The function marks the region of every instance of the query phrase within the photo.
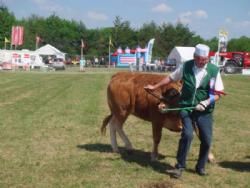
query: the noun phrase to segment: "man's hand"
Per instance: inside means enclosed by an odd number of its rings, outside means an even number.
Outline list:
[[[145,89],[148,90],[146,89],[151,90],[155,90],[155,89],[154,85],[150,85],[150,84],[144,87],[144,89]]]
[[[196,105],[195,110],[200,111],[201,111],[201,112],[206,110],[207,106],[210,104],[210,100],[208,99],[203,101],[202,101],[198,104]]]

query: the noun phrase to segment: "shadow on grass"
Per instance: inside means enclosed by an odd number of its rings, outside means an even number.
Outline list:
[[[174,157],[172,156],[166,156],[159,154],[158,161],[151,161],[151,154],[150,152],[146,152],[139,150],[133,149],[135,150],[129,151],[128,151],[123,147],[119,147],[120,154],[122,159],[130,163],[136,163],[144,167],[150,167],[157,172],[166,174],[166,170],[168,170],[174,168],[170,165],[165,163],[160,162],[159,160],[163,159],[166,157]],[[77,148],[83,149],[94,152],[108,152],[112,153],[113,152],[111,146],[107,144],[86,144],[82,145],[77,145]],[[114,160],[116,159],[112,159],[110,160]]]
[[[230,168],[230,169],[242,172],[250,172],[250,162],[233,161],[232,161],[225,161],[217,163],[222,167],[225,168]]]
[[[77,148],[82,149],[83,149],[94,152],[101,152],[112,153],[112,149],[110,145],[106,144],[84,144],[82,145],[77,145]]]

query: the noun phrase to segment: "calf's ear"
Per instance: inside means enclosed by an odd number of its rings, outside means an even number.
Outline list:
[[[168,89],[167,95],[170,97],[174,97],[178,95],[179,95],[179,91],[177,89],[173,88],[172,87],[169,91]]]
[[[183,84],[183,81],[181,80],[177,82],[179,88],[181,88]]]

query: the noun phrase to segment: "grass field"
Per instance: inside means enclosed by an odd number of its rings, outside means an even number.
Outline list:
[[[196,162],[199,146],[199,141],[195,136],[189,155],[187,163],[188,167],[181,180],[172,179],[164,172],[168,167],[174,165],[179,134],[164,130],[159,150],[162,156],[158,162],[150,162],[150,153],[152,145],[151,127],[149,123],[130,116],[124,128],[136,149],[131,156],[126,153],[120,139],[121,154],[113,154],[111,150],[108,130],[106,136],[102,136],[99,131],[103,119],[109,112],[106,102],[106,88],[111,76],[116,71],[93,71],[89,70],[83,73],[76,72],[24,73],[0,72],[0,188],[14,187],[23,188],[45,188],[65,187],[75,188],[79,187],[94,188],[114,188],[153,187],[157,188],[172,187],[202,187],[207,188],[214,187],[218,188],[237,187],[245,188],[250,186],[250,125],[249,121],[250,91],[250,76],[223,76],[226,91],[228,95],[218,102],[215,113],[213,149],[217,162],[207,166],[210,175],[206,177],[198,177],[193,170]]]

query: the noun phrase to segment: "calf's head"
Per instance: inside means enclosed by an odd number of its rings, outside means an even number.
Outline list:
[[[158,108],[160,109],[173,108],[178,106],[178,104],[180,97],[181,83],[177,82],[176,82],[168,84],[168,85],[161,88],[161,100],[159,104],[158,103]]]

